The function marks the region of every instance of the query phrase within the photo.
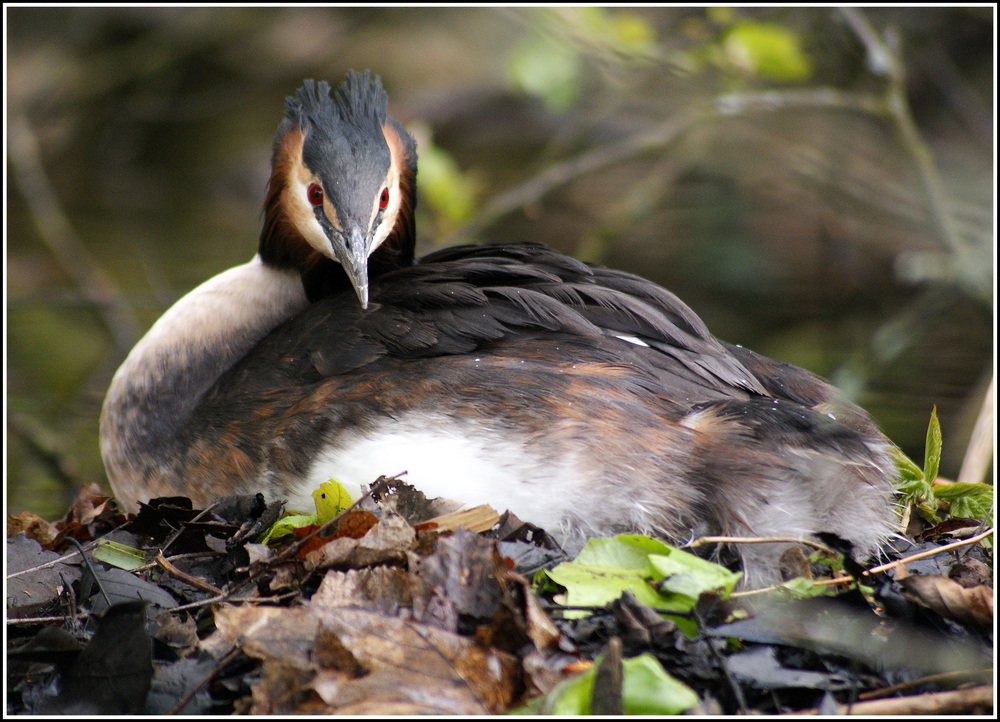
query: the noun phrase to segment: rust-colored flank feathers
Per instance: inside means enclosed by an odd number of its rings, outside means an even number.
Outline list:
[[[869,416],[811,373],[722,342],[672,293],[637,276],[577,261],[531,242],[449,248],[414,260],[417,145],[387,110],[387,97],[378,77],[352,73],[331,95],[328,84],[308,82],[288,101],[274,146],[257,258],[207,281],[171,308],[129,355],[113,381],[103,410],[101,444],[109,477],[118,497],[131,508],[155,495],[184,494],[200,505],[225,494],[259,492],[307,511],[313,489],[332,475],[357,493],[380,475],[407,472],[406,479],[427,494],[508,510],[557,534],[571,547],[590,536],[639,531],[679,542],[701,534],[806,538],[831,531],[853,543],[858,556],[876,554],[894,529],[892,447]],[[755,544],[738,550],[750,584],[773,582],[784,544]]]

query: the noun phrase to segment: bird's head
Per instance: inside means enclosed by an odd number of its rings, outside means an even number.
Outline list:
[[[332,262],[339,264],[364,307],[368,305],[369,263],[377,249],[384,265],[405,265],[412,261],[415,241],[414,218],[416,159],[415,141],[387,111],[387,96],[379,77],[351,72],[331,97],[328,83],[308,80],[286,103],[285,116],[276,136],[259,252],[264,263],[300,271],[310,297],[321,295],[331,286]]]

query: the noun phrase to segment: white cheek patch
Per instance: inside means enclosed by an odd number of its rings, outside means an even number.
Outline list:
[[[388,184],[389,194],[389,201],[384,211],[382,219],[373,236],[373,240],[369,255],[383,243],[394,227],[401,205],[402,194],[399,185],[397,173],[391,173]],[[378,197],[374,206],[372,220],[378,212]]]
[[[330,258],[335,259],[333,247],[316,218],[312,204],[307,201],[307,185],[297,178],[292,178],[286,191],[290,196],[289,206],[291,219],[296,227],[300,230],[306,241],[317,251]]]

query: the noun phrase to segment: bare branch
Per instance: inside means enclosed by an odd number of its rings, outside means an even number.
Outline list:
[[[123,352],[127,352],[141,336],[142,330],[131,308],[126,304],[111,278],[87,250],[72,226],[45,172],[37,139],[26,117],[18,112],[8,118],[8,151],[15,182],[33,217],[41,239],[63,270],[98,309],[105,325]]]
[[[796,109],[829,109],[876,115],[888,115],[888,108],[880,98],[871,94],[846,92],[830,88],[723,94],[706,104],[697,105],[672,117],[649,130],[587,152],[551,166],[527,181],[491,199],[476,218],[441,242],[444,246],[472,238],[507,214],[536,202],[549,192],[578,178],[654,150],[661,150],[675,143],[687,132],[702,123],[755,113],[781,112]]]
[[[957,482],[962,483],[976,483],[984,481],[991,461],[994,457],[996,433],[995,428],[995,372],[991,379],[978,416],[958,475]]]

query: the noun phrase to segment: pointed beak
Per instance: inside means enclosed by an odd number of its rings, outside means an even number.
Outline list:
[[[368,240],[363,232],[356,226],[352,225],[341,237],[341,244],[335,244],[338,258],[349,278],[361,303],[363,309],[367,309],[368,303]]]

